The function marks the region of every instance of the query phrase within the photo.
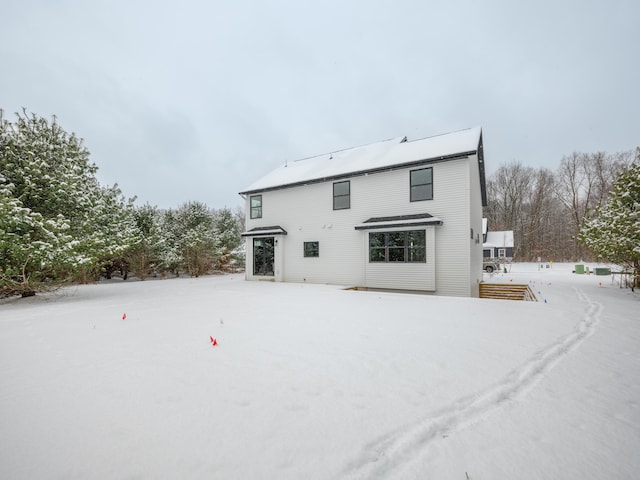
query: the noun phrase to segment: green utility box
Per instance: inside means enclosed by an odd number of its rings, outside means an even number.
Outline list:
[[[585,273],[584,266],[583,264],[576,264],[575,267],[575,273],[578,274],[583,274]]]
[[[595,275],[611,275],[611,269],[607,267],[596,267],[595,270]]]

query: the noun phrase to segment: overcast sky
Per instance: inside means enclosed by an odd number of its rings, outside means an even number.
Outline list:
[[[125,195],[163,208],[176,207],[188,200],[202,201],[215,208],[234,207],[243,203],[237,192],[286,161],[404,135],[414,139],[475,126],[483,127],[487,174],[512,161],[556,169],[562,157],[574,151],[614,153],[640,146],[640,4],[639,0],[469,1],[431,0],[357,1],[251,0],[217,1],[55,0],[0,0],[0,106],[11,121],[21,107],[47,118],[55,114],[62,127],[84,139],[103,184],[118,183]]]

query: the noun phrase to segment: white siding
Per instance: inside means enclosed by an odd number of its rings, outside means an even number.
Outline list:
[[[437,260],[436,271],[437,293],[444,295],[469,296],[469,267],[468,244],[470,240],[468,200],[469,196],[469,162],[475,161],[473,156],[471,159],[459,160],[443,163],[436,179],[434,171],[434,198],[441,199],[431,213],[444,220],[444,225],[436,230]]]
[[[482,280],[483,242],[483,227],[482,196],[481,192],[479,166],[476,156],[470,162],[469,166],[470,170],[470,195],[469,200],[470,224],[470,228],[473,228],[474,236],[478,239],[471,242],[470,249],[469,296],[475,297],[479,297],[479,285]]]
[[[400,288],[434,290],[437,294],[466,296],[470,295],[469,277],[470,241],[469,229],[470,181],[469,163],[476,163],[475,156],[470,159],[465,158],[432,164],[434,199],[429,201],[410,202],[409,192],[410,180],[409,168],[360,176],[351,178],[351,209],[333,211],[333,181],[262,192],[262,219],[247,219],[247,230],[258,227],[279,225],[288,232],[276,250],[276,256],[281,255],[282,280],[293,282],[329,283],[350,286],[381,285],[394,284],[384,288]],[[354,226],[370,218],[413,214],[428,213],[442,220],[443,226],[427,227],[427,239],[431,230],[434,240],[427,245],[427,252],[435,252],[435,257],[425,267],[411,264],[371,266],[368,262],[367,232],[354,230]],[[303,245],[304,241],[319,241],[320,258],[303,258]],[[252,260],[250,238],[247,244],[247,278],[251,278]]]

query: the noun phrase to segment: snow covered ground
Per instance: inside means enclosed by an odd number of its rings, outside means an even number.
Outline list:
[[[134,282],[119,282],[66,288],[58,293],[0,302],[0,478],[15,479],[367,479],[631,479],[640,477],[640,293],[618,288],[610,276],[574,275],[569,264],[540,269],[534,264],[514,264],[510,274],[485,275],[485,280],[529,283],[544,303],[472,299],[342,290],[335,286],[245,282],[241,275]]]

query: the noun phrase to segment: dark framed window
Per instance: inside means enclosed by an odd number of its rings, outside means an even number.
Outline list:
[[[426,237],[425,230],[416,230],[414,231],[388,232],[373,232],[369,233],[370,262],[405,263],[426,263]]]
[[[274,247],[275,241],[274,237],[259,237],[253,239],[253,260],[254,266],[253,271],[254,275],[263,276],[274,276]]]
[[[410,201],[412,202],[416,201],[431,200],[433,199],[433,172],[431,167],[429,167],[410,171]]]
[[[304,257],[319,257],[319,242],[317,241],[314,241],[310,242],[304,242]]]
[[[334,182],[333,185],[333,210],[346,209],[350,209],[350,181]]]
[[[250,219],[262,218],[262,195],[256,195],[250,197]]]

